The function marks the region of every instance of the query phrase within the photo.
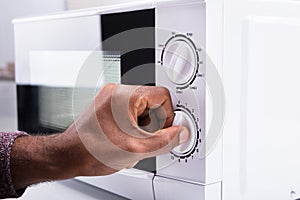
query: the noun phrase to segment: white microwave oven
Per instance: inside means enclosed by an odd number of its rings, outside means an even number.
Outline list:
[[[207,54],[220,72],[222,65],[222,1],[214,0],[207,2],[200,0],[174,0],[162,1],[144,1],[82,10],[68,11],[51,15],[17,19],[13,21],[14,25],[16,73],[18,113],[18,129],[32,134],[39,133],[51,134],[63,131],[70,125],[76,116],[104,84],[109,82],[138,85],[158,85],[166,87],[170,90],[176,115],[181,115],[192,134],[188,143],[174,150],[168,154],[140,161],[134,168],[124,170],[112,175],[100,177],[78,177],[77,179],[84,182],[120,195],[130,199],[179,199],[222,200],[222,139],[218,138],[209,153],[207,149],[207,142],[209,125],[208,120],[210,113],[205,79],[207,75]]]

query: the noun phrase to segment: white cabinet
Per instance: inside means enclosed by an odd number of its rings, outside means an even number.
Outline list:
[[[291,199],[291,191],[296,190],[295,198],[300,198],[300,163],[298,146],[300,141],[300,96],[299,92],[300,82],[299,76],[300,72],[300,2],[294,1],[285,1],[225,0],[224,37],[224,81],[226,96],[226,123],[224,129],[224,185],[223,194],[225,200],[251,200],[270,199],[274,200]]]

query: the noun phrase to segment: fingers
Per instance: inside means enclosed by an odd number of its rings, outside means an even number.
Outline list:
[[[189,138],[190,134],[187,128],[182,126],[174,126],[167,128],[157,131],[153,136],[143,140],[143,149],[144,153],[148,152],[149,156],[153,156],[165,154],[170,152],[177,146],[186,142]]]
[[[132,122],[138,126],[134,126],[136,130],[131,130],[129,135],[134,137],[135,146],[132,150],[137,153],[146,153],[153,152],[153,155],[168,153],[175,147],[185,142],[189,137],[189,131],[185,127],[179,126],[170,127],[172,124],[174,118],[174,114],[171,97],[169,92],[166,88],[160,87],[142,86],[119,86],[118,89],[123,94],[125,89],[130,94],[129,107],[129,112],[132,116],[129,118],[137,120]],[[120,95],[117,95],[117,100],[121,99]],[[121,111],[118,108],[118,113]],[[121,104],[119,108],[123,107]]]
[[[138,116],[141,121],[141,125],[149,125],[153,128],[153,123],[158,125],[157,130],[161,128],[165,128],[171,126],[174,116],[173,108],[171,98],[169,91],[165,88],[161,87],[138,87],[135,92],[131,99],[132,111],[133,115],[138,115],[133,117],[137,120]],[[150,129],[145,128],[149,131]]]

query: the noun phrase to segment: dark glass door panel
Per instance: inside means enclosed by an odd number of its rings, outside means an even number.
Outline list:
[[[120,81],[124,84],[135,85],[155,85],[155,33],[154,29],[155,25],[155,13],[154,9],[150,9],[146,10],[111,14],[101,16],[103,49],[105,51],[117,51],[121,53],[121,73],[122,77]]]

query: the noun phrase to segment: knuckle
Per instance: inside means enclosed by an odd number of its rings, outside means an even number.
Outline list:
[[[163,95],[171,96],[170,95],[170,94],[169,90],[165,87],[159,87],[159,89]]]
[[[133,139],[129,139],[126,143],[126,144],[123,148],[124,150],[130,152],[135,153],[140,151],[142,147],[141,146],[137,141]]]
[[[116,86],[116,84],[108,83],[110,84],[106,84],[97,95],[98,98],[104,98],[102,97],[112,92]]]
[[[104,89],[108,90],[113,89],[116,85],[117,84],[109,83],[105,85],[104,88]]]

